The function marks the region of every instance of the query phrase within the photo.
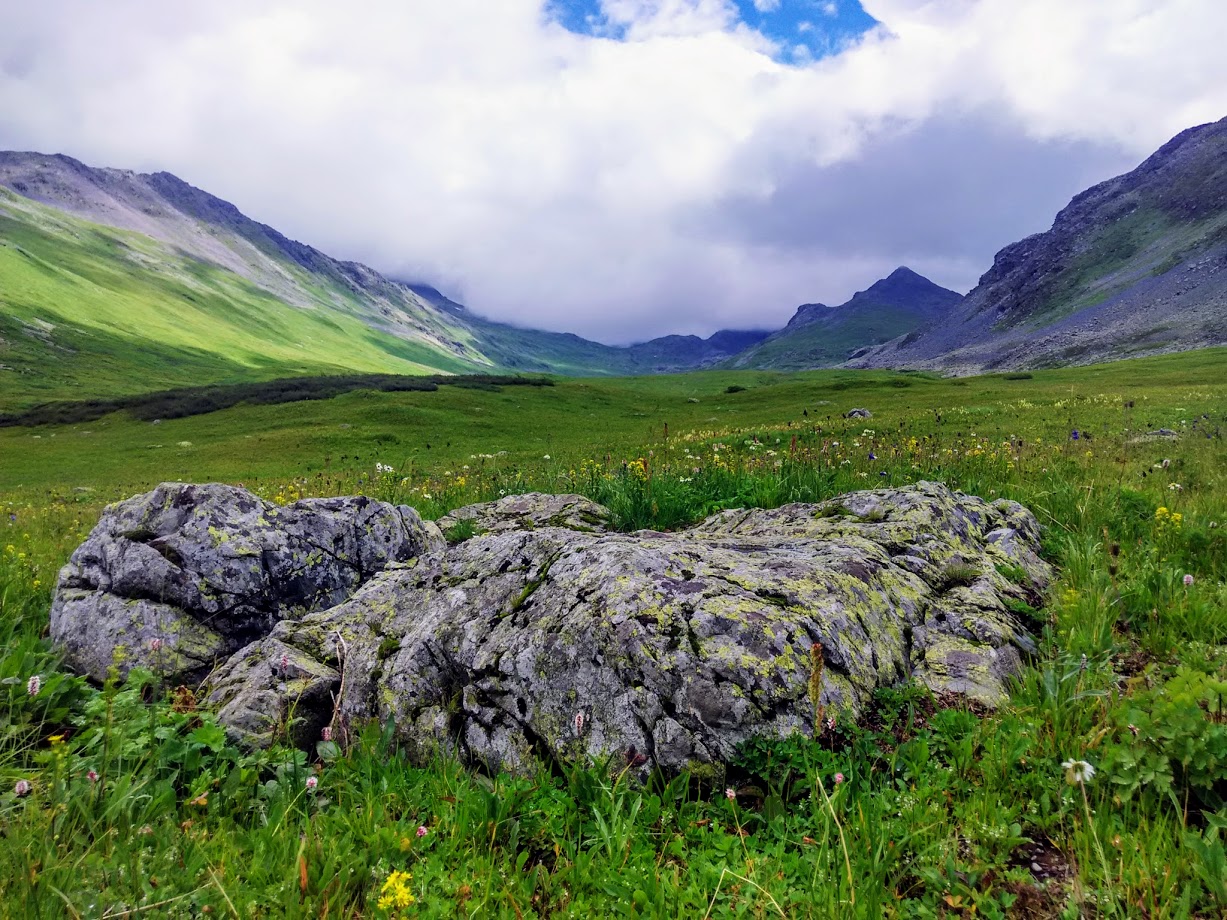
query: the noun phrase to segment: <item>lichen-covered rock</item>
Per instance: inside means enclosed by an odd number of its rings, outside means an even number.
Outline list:
[[[134,666],[148,666],[172,681],[202,677],[216,662],[266,634],[281,619],[336,605],[389,564],[442,548],[444,542],[435,525],[424,523],[414,510],[363,498],[307,499],[285,507],[275,506],[240,488],[223,485],[164,484],[151,492],[108,507],[92,533],[61,571],[51,610],[51,634],[73,668],[101,680],[114,665],[122,675]]]
[[[300,742],[324,725],[393,718],[403,741],[424,756],[439,745],[495,767],[522,770],[537,762],[616,755],[630,765],[674,771],[725,761],[750,736],[811,732],[817,715],[859,710],[875,688],[914,677],[939,691],[961,692],[990,705],[999,701],[1034,641],[1009,608],[1010,599],[1036,604],[1052,573],[1037,555],[1039,529],[1032,515],[1016,503],[967,497],[936,483],[856,493],[818,505],[724,512],[685,532],[586,533],[552,527],[494,532],[387,569],[341,605],[276,624],[270,636],[242,650],[209,678],[209,694],[230,730],[260,744],[298,717]]]
[[[444,534],[454,533],[457,525],[466,524],[475,535],[553,527],[583,532],[605,532],[612,529],[611,514],[608,509],[582,496],[570,494],[559,495],[540,493],[528,493],[508,496],[495,501],[475,504],[456,509],[438,520],[438,525]]]
[[[855,419],[871,419],[873,416],[870,410],[863,408],[854,408],[844,414],[844,418]]]

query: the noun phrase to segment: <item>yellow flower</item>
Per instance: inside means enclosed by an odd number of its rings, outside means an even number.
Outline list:
[[[385,881],[381,888],[381,896],[377,903],[378,908],[385,911],[396,910],[407,907],[414,903],[415,899],[409,889],[409,884],[412,878],[410,873],[394,870]]]
[[[49,745],[53,747],[64,743],[65,736],[62,733],[57,735],[48,736]]]

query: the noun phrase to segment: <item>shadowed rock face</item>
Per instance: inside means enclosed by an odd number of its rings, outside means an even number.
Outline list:
[[[208,678],[208,696],[233,734],[258,745],[285,731],[303,746],[314,742],[326,724],[340,731],[364,719],[394,719],[401,740],[421,757],[440,746],[495,768],[526,770],[538,762],[614,756],[646,770],[718,769],[749,736],[811,732],[817,715],[859,710],[875,689],[913,677],[932,687],[996,704],[1034,642],[1006,605],[1011,599],[1036,603],[1051,574],[1037,555],[1039,528],[1030,512],[1011,501],[986,502],[929,482],[909,488],[858,492],[817,505],[725,512],[683,532],[602,533],[607,511],[578,497],[529,495],[459,510],[452,518],[471,520],[478,535],[448,548],[432,532],[414,559],[389,564],[336,603],[303,605],[247,620],[242,637],[225,632],[218,617],[208,621],[216,647],[251,640]],[[87,547],[115,540],[114,508],[73,561],[88,569]],[[124,504],[127,518],[166,501],[164,489]],[[97,602],[92,629],[110,636],[115,606]],[[78,623],[87,617],[69,566],[59,592],[77,602]],[[131,658],[158,665],[148,646],[136,644]]]
[[[123,674],[136,665],[151,667],[170,680],[200,679],[215,662],[265,634],[282,618],[337,605],[389,563],[409,559],[443,546],[436,526],[423,522],[414,510],[364,498],[310,499],[280,508],[244,490],[222,485],[163,484],[152,492],[108,507],[92,533],[61,571],[51,611],[51,635],[75,669],[101,681],[113,665]]]

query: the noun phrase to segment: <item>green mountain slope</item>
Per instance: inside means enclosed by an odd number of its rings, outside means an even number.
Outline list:
[[[341,304],[294,306],[243,276],[138,233],[94,224],[0,189],[0,365],[0,405],[17,406],[45,399],[140,392],[175,385],[349,370],[398,373],[465,372],[489,366],[474,349],[446,351],[425,340],[399,337],[366,324],[344,294],[303,273],[300,283],[321,299],[330,296]]]
[[[483,319],[431,288],[396,282],[361,264],[336,260],[243,215],[236,207],[167,173],[141,174],[124,170],[92,168],[66,156],[0,152],[0,411],[25,408],[41,401],[131,394],[186,385],[239,382],[300,375],[359,372],[404,374],[527,371],[584,375],[653,373],[712,365],[766,334],[721,332],[706,340],[691,336],[670,336],[627,348],[611,347],[568,334],[523,329]]]
[[[962,299],[959,294],[939,286],[906,267],[901,267],[865,291],[859,292],[842,306],[830,307],[823,304],[808,304],[801,306],[786,327],[727,362],[730,367],[774,369],[802,369],[838,365],[866,348],[912,332],[940,319]]]

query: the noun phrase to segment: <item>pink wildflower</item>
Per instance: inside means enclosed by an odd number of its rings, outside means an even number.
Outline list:
[[[428,827],[422,825],[417,828],[416,835],[419,838],[426,836],[428,833]]]
[[[1194,579],[1193,575],[1189,574],[1185,574],[1183,577],[1183,583],[1186,588],[1191,587],[1194,583]]]
[[[31,791],[32,787],[29,781],[24,779],[22,779],[17,781],[14,787],[14,792],[16,796],[21,797],[28,795]]]
[[[727,799],[731,800],[735,800],[736,794],[734,790],[730,787],[731,788],[726,788],[725,793]]]
[[[92,769],[88,771],[87,776],[88,780],[92,783],[96,783],[99,777],[96,771]]]
[[[835,784],[838,785],[842,784],[845,780],[844,776],[841,772],[837,772],[834,777]]]
[[[149,649],[154,652],[156,652],[161,649],[163,643],[160,638],[154,638],[149,641]]]
[[[577,736],[582,734],[585,721],[584,713],[581,711],[576,713],[574,720],[574,729]]]
[[[315,776],[309,776],[306,781],[306,788],[309,790],[313,790],[317,787],[318,783],[318,778]]]
[[[27,694],[32,697],[39,694],[41,687],[41,679],[39,675],[32,675],[27,682]]]
[[[332,730],[331,726],[325,726],[322,730],[321,737],[324,742],[330,742],[332,739]]]

